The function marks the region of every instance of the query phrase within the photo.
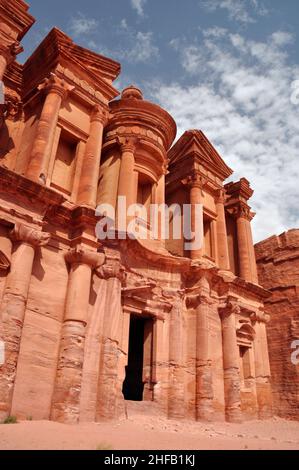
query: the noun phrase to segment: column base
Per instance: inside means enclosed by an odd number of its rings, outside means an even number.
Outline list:
[[[230,423],[234,423],[239,424],[243,422],[241,409],[237,408],[238,409],[226,409],[225,412],[225,420]]]

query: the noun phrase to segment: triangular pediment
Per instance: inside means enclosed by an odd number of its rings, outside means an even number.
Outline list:
[[[227,179],[233,172],[226,164],[215,148],[213,146],[202,131],[198,130],[190,130],[185,132],[182,136],[170,150],[168,153],[169,161],[169,166],[171,167],[186,163],[188,161],[198,162],[208,170],[223,180]]]
[[[112,59],[108,58],[84,48],[74,43],[71,38],[57,28],[53,28],[24,65],[24,70],[25,80],[29,82],[31,87],[36,84],[32,82],[31,77],[36,81],[40,81],[43,75],[49,74],[59,64],[74,73],[78,78],[85,81],[91,86],[102,93],[109,101],[119,95],[118,91],[113,87],[112,83],[119,75],[121,68],[120,64]]]

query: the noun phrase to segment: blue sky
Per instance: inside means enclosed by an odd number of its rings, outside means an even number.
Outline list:
[[[50,1],[28,0],[30,11],[38,20],[23,41],[25,52],[19,59],[24,60],[53,26],[57,26],[73,37],[77,43],[120,61],[122,65],[122,74],[116,85],[120,90],[131,82],[141,87],[146,97],[159,103],[173,115],[178,125],[178,137],[185,130],[191,128],[201,128],[220,152],[226,162],[235,170],[234,179],[244,176],[251,181],[255,194],[252,200],[252,207],[257,213],[253,226],[256,241],[291,228],[299,227],[299,118],[299,53],[299,0],[84,0],[54,0]]]

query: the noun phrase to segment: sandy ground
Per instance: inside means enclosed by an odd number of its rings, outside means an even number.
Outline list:
[[[0,425],[0,450],[25,450],[29,449],[38,450],[104,450],[169,450],[273,450],[277,449],[294,450],[299,450],[299,422],[290,422],[277,418],[267,421],[255,421],[242,424],[217,423],[209,424],[186,421],[171,421],[159,416],[158,414],[152,415],[139,410],[129,409],[128,417],[117,422],[84,424],[73,426],[44,421],[28,421],[15,424]]]

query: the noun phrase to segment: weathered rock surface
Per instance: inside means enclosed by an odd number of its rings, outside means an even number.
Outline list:
[[[279,236],[274,236],[257,244],[255,248],[258,268],[259,282],[267,289],[271,290],[272,296],[265,304],[266,312],[271,315],[271,320],[267,327],[269,352],[272,380],[272,388],[274,403],[274,411],[284,418],[299,419],[299,353],[297,357],[298,364],[292,362],[296,361],[294,342],[299,340],[299,229],[289,231]]]

